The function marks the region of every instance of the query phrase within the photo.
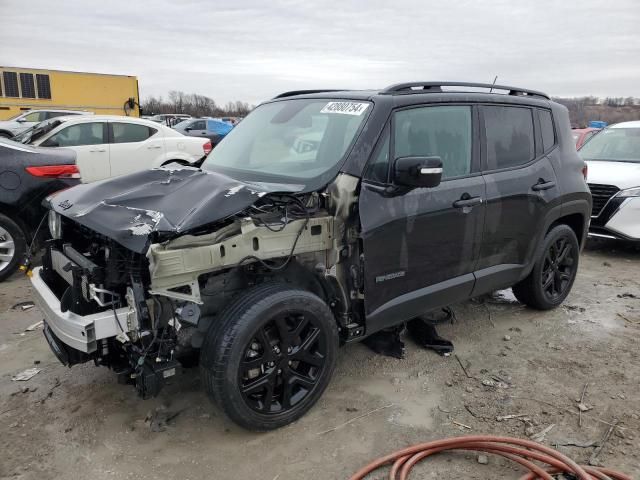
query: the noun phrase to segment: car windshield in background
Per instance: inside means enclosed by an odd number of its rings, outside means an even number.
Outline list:
[[[640,128],[610,128],[604,130],[589,140],[579,151],[580,154],[584,160],[602,160],[626,162],[636,162],[640,163]]]
[[[263,176],[265,181],[290,178],[305,180],[321,176],[340,164],[364,122],[371,108],[370,102],[342,100],[336,101],[321,99],[295,99],[265,104],[257,108],[232,130],[207,158],[201,168],[208,170],[217,171],[246,180],[260,180]]]
[[[32,143],[62,124],[64,120],[58,118],[46,120],[31,127],[18,135],[14,136],[11,140],[24,144],[28,144]]]

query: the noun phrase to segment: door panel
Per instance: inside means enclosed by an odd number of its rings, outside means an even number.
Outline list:
[[[164,140],[159,131],[145,125],[131,123],[109,122],[111,130],[110,135],[111,142],[110,149],[111,176],[117,176],[151,168],[158,158],[164,158],[165,152]]]
[[[527,117],[524,112],[532,112],[529,108],[492,106],[482,108],[482,117],[486,135],[483,142],[486,190],[486,212],[481,250],[476,272],[477,280],[473,295],[477,295],[514,284],[522,278],[534,258],[536,248],[542,236],[547,212],[559,201],[555,172],[547,157],[534,158],[542,149],[534,128],[533,117]],[[491,109],[490,115],[485,115],[487,109]]]
[[[472,291],[474,280],[473,272],[479,255],[484,211],[483,199],[485,194],[484,179],[479,173],[476,124],[471,106],[442,105],[415,108],[397,111],[392,116],[390,142],[385,138],[379,141],[381,148],[375,150],[367,170],[368,180],[363,181],[359,202],[365,269],[365,306],[367,317],[367,333],[410,319],[430,309],[466,298]],[[384,163],[400,156],[439,156],[443,162],[443,182],[435,188],[417,188],[400,195],[390,195]],[[385,148],[390,148],[390,155],[385,155]]]
[[[110,146],[107,142],[106,122],[84,122],[66,126],[42,142],[40,146],[49,147],[59,147],[70,148],[76,152],[76,163],[79,170],[82,182],[86,183],[107,178],[111,175],[109,159]]]

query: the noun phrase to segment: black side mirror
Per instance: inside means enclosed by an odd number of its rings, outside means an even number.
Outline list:
[[[184,130],[187,132],[191,131],[193,129],[190,127],[186,127]]]
[[[396,159],[394,163],[393,174],[393,182],[395,185],[414,188],[432,188],[438,186],[441,182],[443,168],[441,158],[437,156],[425,157],[419,157],[401,157]]]

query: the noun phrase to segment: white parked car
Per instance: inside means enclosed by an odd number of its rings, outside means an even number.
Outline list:
[[[604,129],[582,147],[579,152],[588,165],[588,183],[593,197],[593,207],[589,235],[595,237],[625,240],[640,241],[640,120],[616,124]]]
[[[133,117],[95,116],[60,117],[46,122],[17,138],[22,142],[43,147],[63,147],[73,149],[77,154],[76,162],[82,182],[91,182],[150,168],[162,166],[171,163],[190,165],[200,160],[212,150],[211,142],[205,138],[188,137],[170,128],[151,121]]]
[[[43,110],[30,110],[19,114],[5,121],[0,121],[0,137],[10,138],[21,133],[43,121],[62,116],[79,115],[92,115],[92,112],[67,110],[51,109]]]

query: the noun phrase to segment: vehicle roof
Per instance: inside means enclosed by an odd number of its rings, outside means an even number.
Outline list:
[[[548,106],[553,103],[544,93],[527,94],[501,93],[489,91],[489,87],[467,87],[442,90],[418,90],[388,91],[390,87],[386,89],[366,90],[324,90],[287,92],[275,97],[272,101],[278,101],[290,99],[323,99],[373,101],[390,101],[397,106],[444,102],[495,103],[528,104],[526,105]],[[501,90],[516,87],[502,87]],[[482,88],[488,91],[478,91]],[[454,82],[440,82],[444,84]]]
[[[609,128],[640,128],[640,120],[636,120],[638,121],[631,121],[618,123],[610,126]]]
[[[65,116],[57,117],[48,120],[58,120],[69,121],[84,122],[107,121],[131,121],[143,123],[152,126],[162,125],[144,118],[134,117],[129,116],[107,115],[93,115],[90,117],[86,117],[71,115],[73,116]]]
[[[91,111],[79,110],[59,109],[55,108],[39,108],[35,109],[31,109],[24,112],[22,113],[29,113],[42,111],[51,112],[63,112],[79,114],[89,114],[93,116],[94,112],[89,112]]]

